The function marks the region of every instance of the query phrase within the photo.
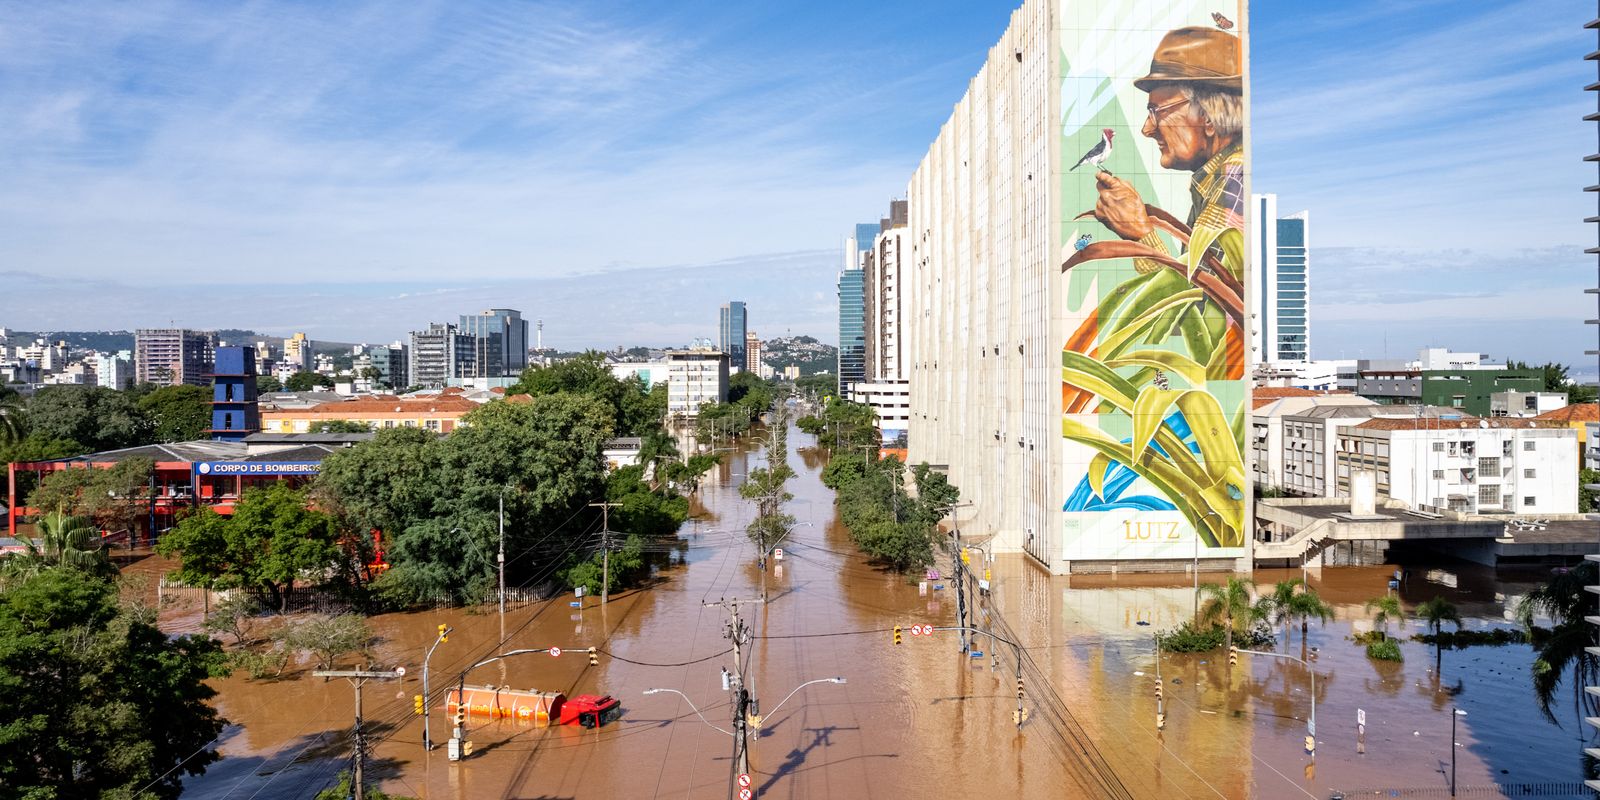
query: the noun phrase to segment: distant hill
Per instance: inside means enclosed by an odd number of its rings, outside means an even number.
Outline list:
[[[763,345],[763,362],[780,373],[790,365],[798,365],[802,376],[834,371],[837,365],[837,348],[820,342],[812,336],[781,337],[765,341]]]

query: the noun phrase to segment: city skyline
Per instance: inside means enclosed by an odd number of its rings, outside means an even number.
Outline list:
[[[555,4],[496,17],[421,5],[399,20],[350,8],[258,17],[250,10],[209,14],[152,8],[17,8],[0,13],[0,29],[11,31],[4,108],[21,123],[3,135],[13,182],[0,191],[3,277],[16,290],[0,300],[0,320],[22,329],[87,327],[81,297],[175,289],[211,318],[178,319],[179,325],[310,332],[323,339],[385,341],[399,334],[391,299],[428,292],[471,294],[470,306],[513,305],[561,330],[556,307],[534,289],[545,281],[585,284],[578,320],[606,314],[618,333],[568,343],[574,347],[655,337],[661,344],[708,332],[669,321],[667,331],[592,299],[620,273],[661,273],[655,308],[681,306],[690,296],[671,277],[720,264],[745,264],[747,273],[778,260],[809,275],[803,308],[788,308],[794,287],[746,279],[748,301],[790,315],[766,327],[831,339],[831,265],[841,219],[866,217],[905,191],[904,178],[1002,24],[990,8],[939,8],[899,25],[905,36],[857,48],[864,33],[812,38],[829,10],[718,9],[716,26],[686,37],[687,18]],[[1581,131],[1583,66],[1559,55],[1582,44],[1579,15],[1538,2],[1476,7],[1422,1],[1394,8],[1366,2],[1312,15],[1283,2],[1254,4],[1255,189],[1318,214],[1315,358],[1377,357],[1436,343],[1521,358],[1581,362],[1581,287],[1582,198],[1567,190]],[[168,323],[172,302],[146,313],[108,301],[95,317],[114,329]],[[857,134],[834,122],[865,99],[885,107],[890,124]],[[1514,168],[1456,157],[1508,142],[1524,153]],[[457,115],[424,112],[457,82],[501,76],[449,102]],[[597,204],[623,182],[674,193],[629,192],[624,207],[602,215]],[[228,298],[256,289],[280,290],[283,301],[229,309]],[[505,35],[508,45],[476,53],[464,42],[486,31]],[[732,229],[706,208],[740,208],[750,219]],[[1384,192],[1361,191],[1356,175],[1386,175]],[[620,214],[634,235],[619,238],[599,232]],[[1499,323],[1491,332],[1462,323],[1485,311]],[[737,107],[745,118],[723,132],[708,130]],[[779,82],[778,91],[758,91],[750,68]],[[1354,54],[1344,42],[1356,31],[1372,45]],[[611,58],[629,65],[614,72],[592,66]],[[406,65],[394,81],[377,63]],[[209,74],[204,87],[185,80],[198,69]],[[1502,276],[1514,273],[1518,287],[1507,295]],[[450,209],[424,219],[421,207]]]

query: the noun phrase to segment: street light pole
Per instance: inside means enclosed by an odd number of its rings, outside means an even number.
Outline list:
[[[1451,765],[1450,796],[1456,798],[1457,780],[1457,758],[1456,754],[1457,744],[1457,721],[1460,716],[1465,716],[1467,713],[1452,706]]]
[[[425,753],[431,751],[430,724],[430,713],[431,701],[429,683],[429,659],[438,645],[447,641],[447,635],[453,630],[444,624],[439,624],[438,634],[434,642],[425,653],[422,672],[422,693],[423,703],[422,707],[424,720],[423,735],[423,742]]]
[[[1315,759],[1315,724],[1316,702],[1316,673],[1309,662],[1294,656],[1282,653],[1234,648],[1235,652],[1285,659],[1299,663],[1306,668],[1310,676],[1311,695],[1310,700],[1311,704],[1307,736],[1308,751]]]
[[[498,520],[499,546],[497,559],[498,563],[498,608],[500,631],[499,641],[503,644],[506,638],[505,632],[505,540],[503,497],[504,490],[502,489],[499,496],[498,509],[499,522]]]

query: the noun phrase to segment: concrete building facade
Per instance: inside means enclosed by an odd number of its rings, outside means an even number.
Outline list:
[[[134,377],[137,382],[161,385],[181,385],[210,386],[211,380],[209,376],[213,369],[217,342],[215,332],[182,329],[140,329],[135,332]]]
[[[528,365],[528,323],[516,309],[495,308],[486,310],[474,315],[461,315],[458,328],[460,333],[473,338],[474,355],[470,372],[451,376],[462,378],[518,377]]]
[[[710,403],[726,403],[728,396],[729,358],[725,353],[707,348],[684,350],[669,350],[666,354],[668,369],[668,416],[696,417],[701,406]]]
[[[477,349],[475,337],[460,333],[454,324],[432,322],[427,329],[410,333],[408,386],[434,388],[446,386],[450,380],[472,375],[476,368],[475,363]]]

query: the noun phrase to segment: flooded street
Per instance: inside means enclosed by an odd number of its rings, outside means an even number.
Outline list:
[[[963,656],[954,631],[913,637],[913,624],[954,625],[954,587],[937,580],[927,587],[866,565],[838,524],[809,435],[791,429],[791,513],[801,522],[766,575],[767,603],[741,602],[737,612],[753,630],[751,682],[766,717],[751,747],[753,789],[770,798],[967,796],[1323,798],[1340,789],[1447,787],[1452,705],[1461,709],[1457,770],[1462,786],[1580,779],[1581,728],[1566,691],[1557,696],[1562,728],[1543,719],[1532,700],[1526,644],[1446,651],[1440,678],[1431,648],[1406,642],[1404,664],[1376,664],[1345,636],[1365,626],[1364,601],[1384,592],[1391,568],[1332,568],[1311,572],[1312,584],[1338,611],[1337,621],[1311,627],[1306,652],[1316,651],[1318,752],[1314,764],[1301,748],[1310,709],[1310,680],[1298,662],[1246,656],[1230,671],[1225,654],[1163,655],[1168,725],[1155,728],[1153,634],[1190,618],[1194,592],[1187,576],[1050,577],[1014,555],[991,564],[994,612],[975,608],[977,623],[1023,644],[1027,724],[1014,726],[1015,666],[1010,648],[975,639],[983,658]],[[500,625],[492,607],[384,615],[371,621],[380,638],[377,665],[406,667],[404,680],[367,682],[363,709],[374,751],[367,770],[391,793],[429,798],[724,798],[730,796],[733,747],[726,729],[731,706],[720,671],[732,665],[724,599],[759,600],[763,581],[743,530],[753,511],[736,486],[761,457],[746,446],[706,478],[682,549],[653,585],[571,607],[571,594],[507,611],[508,649],[559,646],[563,655],[522,655],[471,671],[466,684],[613,695],[625,706],[621,721],[595,730],[472,717],[470,759],[448,762],[443,743],[450,735],[441,692],[469,664],[494,654]],[[224,758],[185,783],[185,798],[299,798],[327,785],[348,763],[354,692],[345,680],[322,681],[301,664],[278,680],[251,680],[242,673],[217,682],[219,711],[232,722],[220,744]],[[1471,628],[1511,624],[1506,610],[1542,573],[1510,579],[1480,571],[1412,575],[1401,594],[1408,607],[1439,593],[1456,603]],[[431,661],[433,752],[425,752],[411,697],[421,692],[421,656],[441,622],[456,628]],[[161,617],[169,630],[194,629],[198,610],[169,604]],[[1366,713],[1365,754],[1357,754],[1357,708]],[[1253,578],[1264,586],[1300,572],[1260,571]],[[798,684],[838,676],[848,682],[812,684],[778,705]],[[906,626],[903,645],[891,643],[895,624]],[[599,648],[599,666],[590,666],[585,648]],[[1288,652],[1303,652],[1298,628]]]

